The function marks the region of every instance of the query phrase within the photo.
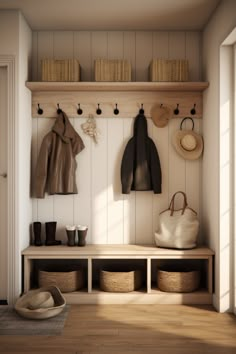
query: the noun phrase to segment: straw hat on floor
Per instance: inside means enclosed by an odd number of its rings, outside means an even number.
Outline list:
[[[52,286],[45,288],[40,288],[35,290],[31,290],[22,296],[18,299],[15,305],[15,309],[20,316],[30,319],[45,319],[53,317],[61,313],[64,308],[66,304],[65,298],[62,295],[58,287],[54,286]]]

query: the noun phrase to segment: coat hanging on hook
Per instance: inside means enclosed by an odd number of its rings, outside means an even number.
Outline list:
[[[76,170],[76,165],[75,156],[85,148],[84,144],[81,138],[71,124],[65,112],[61,111],[56,120],[50,132],[44,137],[41,145],[36,168],[36,172],[34,178],[34,196],[37,198],[43,198],[47,189],[48,194],[77,194],[78,192],[76,184],[76,178],[75,174]]]
[[[160,162],[158,153],[155,145],[152,139],[148,137],[146,117],[142,114],[138,114],[134,123],[134,135],[128,142],[126,146],[122,160],[121,168],[121,172],[122,194],[129,194],[131,190],[140,191],[146,191],[153,190],[155,194],[161,193],[161,189],[162,179]]]

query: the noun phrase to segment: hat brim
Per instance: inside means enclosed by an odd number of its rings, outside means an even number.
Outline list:
[[[172,139],[172,144],[174,147],[177,153],[182,157],[187,160],[194,160],[198,159],[202,155],[203,149],[203,140],[202,136],[193,131],[189,130],[178,130],[173,134]],[[195,149],[191,151],[185,150],[181,144],[181,140],[186,134],[191,135],[196,139],[196,147]]]

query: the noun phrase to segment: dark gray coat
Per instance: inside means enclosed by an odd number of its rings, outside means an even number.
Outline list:
[[[146,116],[139,114],[136,118],[134,124],[134,135],[128,142],[123,155],[121,167],[121,172],[122,194],[129,194],[131,190],[140,191],[144,191],[153,190],[155,194],[161,193],[161,188],[162,180],[160,162],[156,147],[152,139],[148,137]]]

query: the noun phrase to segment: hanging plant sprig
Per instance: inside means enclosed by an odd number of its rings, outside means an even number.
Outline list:
[[[93,139],[96,144],[98,143],[98,137],[99,133],[97,129],[95,117],[94,119],[93,115],[89,115],[89,117],[85,123],[81,124],[82,129],[85,134],[89,135]]]

